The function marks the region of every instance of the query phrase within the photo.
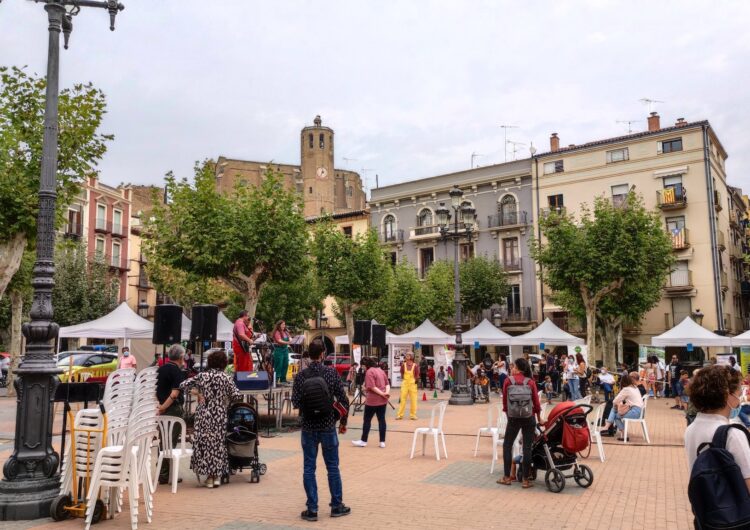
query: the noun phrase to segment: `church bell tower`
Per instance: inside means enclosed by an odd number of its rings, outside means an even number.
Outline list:
[[[322,126],[321,116],[317,115],[314,120],[314,125],[303,128],[301,132],[301,171],[303,182],[304,206],[304,213],[305,217],[333,214],[335,205],[334,144],[334,133],[331,128]]]

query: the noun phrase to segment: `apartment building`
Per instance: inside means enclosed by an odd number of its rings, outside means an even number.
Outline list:
[[[454,243],[441,238],[436,222],[435,211],[441,203],[450,204],[449,190],[456,184],[464,191],[463,201],[476,209],[476,217],[472,239],[460,242],[460,259],[464,260],[476,255],[483,255],[500,261],[506,271],[511,291],[501,307],[494,308],[487,316],[500,312],[503,329],[511,333],[526,332],[537,324],[537,307],[535,265],[529,257],[529,241],[533,233],[533,216],[531,160],[526,159],[395,184],[372,189],[370,204],[372,227],[378,231],[380,240],[390,254],[392,262],[406,261],[416,268],[420,277],[424,278],[432,263],[438,260],[454,260]]]
[[[703,314],[702,324],[710,329],[737,335],[746,328],[748,289],[742,290],[745,275],[742,252],[746,245],[747,204],[739,190],[728,185],[725,164],[727,154],[709,121],[688,122],[681,118],[673,124],[663,127],[656,112],[648,116],[648,131],[564,147],[556,133],[551,134],[549,151],[533,155],[532,176],[534,185],[533,208],[537,219],[552,210],[577,215],[582,203],[591,205],[597,196],[606,196],[616,203],[623,201],[630,188],[643,195],[646,207],[661,211],[665,230],[670,234],[676,262],[664,286],[663,299],[638,323],[630,323],[625,330],[625,353],[632,352],[640,344],[649,344],[651,337],[664,331],[688,316]],[[543,285],[539,285],[539,318],[550,316],[562,327],[575,331],[564,310],[551,302]]]

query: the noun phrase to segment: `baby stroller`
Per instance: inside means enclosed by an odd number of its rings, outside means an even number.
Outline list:
[[[593,482],[593,473],[590,467],[577,463],[577,453],[585,449],[590,445],[590,434],[586,417],[594,409],[589,405],[577,405],[572,402],[564,402],[555,406],[550,413],[545,428],[541,430],[532,444],[532,478],[536,479],[537,470],[545,470],[545,483],[550,492],[557,493],[564,489],[567,478],[573,478],[578,485],[587,489]],[[572,469],[572,474],[563,473]]]
[[[265,464],[260,463],[258,453],[258,419],[256,411],[251,405],[244,403],[235,403],[229,407],[226,440],[230,474],[234,474],[237,470],[241,471],[246,468],[251,468],[250,483],[258,483],[261,475],[266,474],[267,468]],[[222,476],[222,483],[229,483],[229,475]]]

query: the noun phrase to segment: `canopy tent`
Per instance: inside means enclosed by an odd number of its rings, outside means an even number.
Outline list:
[[[92,321],[61,328],[59,334],[59,338],[88,338],[111,339],[151,339],[153,334],[153,323],[137,315],[124,301],[109,314]]]
[[[181,329],[181,340],[186,341],[190,341],[190,337],[192,322],[183,312],[182,316]]]
[[[462,334],[462,339],[464,344],[473,344],[478,342],[481,345],[509,345],[512,338],[511,336],[499,329],[485,318],[482,322],[470,330]]]
[[[511,344],[519,346],[525,345],[529,346],[543,344],[557,346],[566,346],[585,345],[584,340],[566,332],[554,324],[549,318],[545,318],[545,320],[536,328],[524,334],[511,338]]]
[[[335,345],[349,345],[349,342],[348,335],[341,335],[335,337],[334,342]],[[386,341],[389,336],[394,336],[390,331],[389,333],[386,329]]]
[[[736,346],[738,337],[732,338],[718,335],[699,325],[691,318],[688,316],[676,326],[660,335],[653,337],[650,343],[654,346],[685,346],[688,344],[705,347],[714,346],[730,346],[734,343]]]
[[[412,344],[418,342],[422,345],[446,345],[455,343],[455,338],[442,331],[438,328],[427,318],[420,326],[413,330],[402,335],[386,335],[386,344]]]
[[[233,323],[227,318],[223,312],[219,312],[217,319],[217,333],[216,340],[222,342],[232,341],[233,337]]]
[[[750,329],[741,334],[731,338],[732,346],[738,347],[739,346],[746,346],[750,345]]]

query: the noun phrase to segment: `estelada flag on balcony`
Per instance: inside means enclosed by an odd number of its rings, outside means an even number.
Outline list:
[[[675,202],[675,189],[673,188],[667,188],[663,190],[663,202],[666,204],[671,204]]]
[[[677,228],[673,228],[672,231],[672,239],[673,247],[680,248],[684,246],[685,242],[685,238],[683,229]]]

